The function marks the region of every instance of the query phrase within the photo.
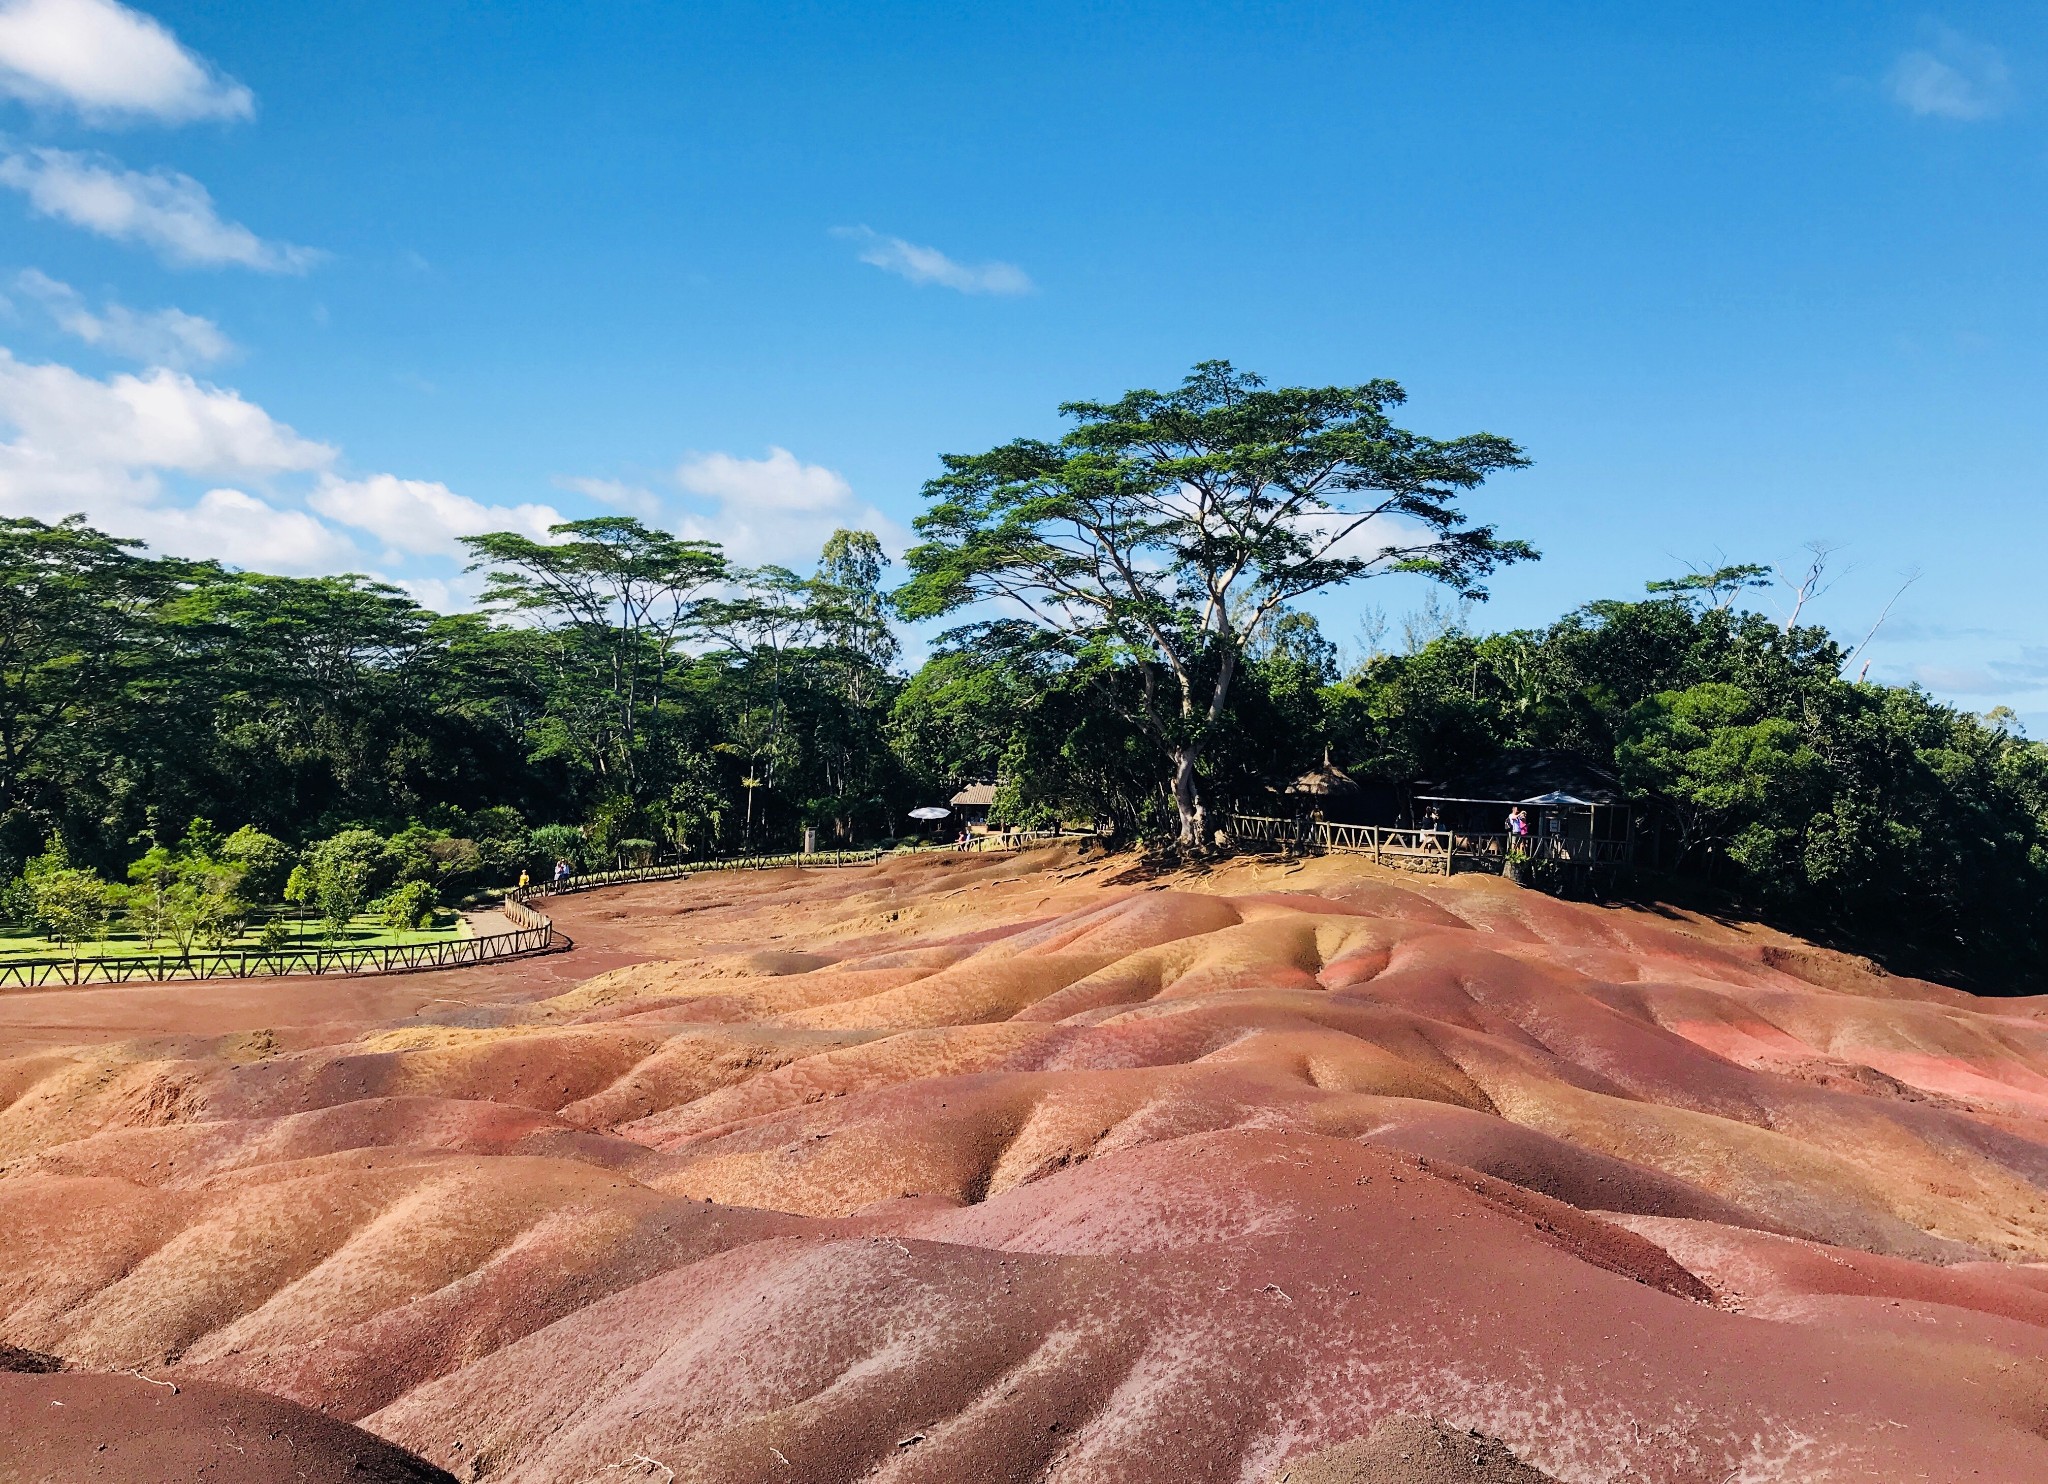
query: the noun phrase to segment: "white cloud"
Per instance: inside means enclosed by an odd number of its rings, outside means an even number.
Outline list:
[[[100,380],[58,364],[25,364],[0,348],[0,428],[13,435],[0,445],[0,512],[54,520],[77,511],[115,534],[142,538],[160,550],[288,570],[326,570],[354,559],[352,543],[302,511],[282,509],[236,488],[214,488],[186,507],[167,502],[166,476],[269,478],[324,469],[335,457],[334,449],[302,437],[235,393],[165,368]]]
[[[41,304],[60,329],[91,346],[138,361],[176,368],[207,365],[227,358],[236,352],[233,344],[213,321],[172,307],[142,312],[109,300],[96,314],[73,287],[31,268],[16,277],[18,291]]]
[[[337,472],[338,450],[304,437],[231,389],[218,388],[166,367],[98,379],[61,364],[26,364],[0,349],[0,513],[55,520],[76,512],[115,535],[140,538],[161,552],[218,559],[259,570],[290,572],[361,570],[366,547],[401,569],[390,578],[434,595],[438,607],[473,606],[476,583],[453,572],[445,559],[462,556],[457,537],[509,527],[541,539],[561,517],[549,505],[487,506],[436,483],[382,473],[349,479]],[[366,534],[362,546],[343,527]]]
[[[859,242],[858,259],[916,284],[937,284],[963,293],[1011,296],[1030,293],[1035,285],[1022,268],[1008,262],[992,261],[969,265],[954,260],[939,249],[880,234],[866,226],[834,229],[834,234]]]
[[[872,505],[859,501],[847,479],[833,469],[801,462],[788,450],[772,446],[765,458],[749,460],[724,453],[693,454],[676,469],[676,482],[689,494],[716,507],[709,511],[684,511],[673,522],[674,531],[685,538],[718,541],[735,561],[745,564],[775,563],[803,567],[814,561],[826,538],[838,527],[873,531],[889,550],[903,550],[908,533]]]
[[[36,104],[66,103],[93,120],[145,117],[171,123],[210,118],[245,119],[254,115],[254,97],[246,87],[224,76],[185,49],[160,22],[110,0],[8,0],[0,5],[0,91]]]
[[[303,438],[234,391],[203,384],[183,373],[160,367],[141,374],[119,374],[102,381],[60,364],[25,364],[0,348],[0,423],[16,431],[13,441],[0,445],[0,488],[19,495],[36,469],[66,478],[84,471],[172,470],[194,474],[263,474],[320,469],[334,460],[335,449]]]
[[[608,478],[559,478],[555,484],[607,506],[627,510],[686,539],[715,541],[740,565],[778,564],[804,568],[814,562],[826,538],[838,527],[874,531],[889,550],[902,551],[910,534],[871,504],[858,499],[846,477],[828,467],[804,463],[787,449],[772,446],[764,458],[749,459],[722,452],[691,454],[674,471],[674,483],[685,493],[685,508],[676,509],[654,489]]]
[[[163,553],[198,558],[211,558],[254,570],[291,573],[332,572],[356,564],[361,554],[353,542],[303,510],[278,508],[255,496],[233,488],[209,489],[192,507],[153,505],[127,511],[118,534],[140,538]]]
[[[2012,100],[2011,71],[1998,50],[1942,28],[1932,49],[1909,50],[1898,58],[1886,79],[1893,99],[1915,115],[1963,121],[1983,120],[2003,112]]]
[[[15,151],[0,159],[0,184],[24,192],[35,211],[116,240],[148,245],[173,266],[242,266],[266,272],[301,274],[324,256],[315,249],[264,240],[242,224],[221,220],[205,187],[188,175],[161,168],[146,172],[127,170],[107,157],[48,148]]]
[[[452,613],[475,609],[480,606],[481,594],[487,584],[483,574],[465,574],[445,578],[396,576],[372,573],[377,580],[388,582],[402,590],[422,607],[438,613]]]
[[[803,464],[786,449],[772,446],[766,459],[746,460],[722,452],[689,456],[676,471],[677,482],[689,493],[749,507],[799,511],[819,511],[843,506],[851,500],[852,489],[844,477],[824,466]]]
[[[371,533],[396,552],[418,555],[459,555],[459,537],[499,530],[515,530],[539,540],[547,539],[548,528],[564,518],[548,505],[489,506],[454,492],[440,482],[404,479],[388,473],[361,479],[324,478],[308,498],[311,508],[332,520]]]

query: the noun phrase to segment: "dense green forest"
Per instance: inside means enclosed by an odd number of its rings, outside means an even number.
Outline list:
[[[1211,811],[1284,809],[1276,790],[1327,755],[1361,781],[1440,778],[1514,747],[1570,748],[1613,770],[1662,823],[1677,874],[1637,890],[1689,893],[1982,989],[2041,989],[2048,926],[2048,752],[2004,720],[1963,714],[1918,691],[1845,678],[1845,652],[1824,630],[1744,610],[1745,573],[1656,584],[1640,599],[1594,601],[1540,630],[1471,632],[1472,604],[1430,605],[1394,647],[1369,641],[1342,655],[1299,600],[1384,571],[1418,573],[1474,600],[1487,571],[1535,553],[1461,520],[1450,498],[1522,459],[1503,439],[1423,440],[1387,422],[1394,386],[1265,393],[1255,379],[1210,365],[1175,393],[1069,407],[1073,436],[946,460],[900,585],[873,535],[836,532],[810,571],[734,567],[714,545],[679,540],[622,516],[566,523],[546,543],[500,532],[468,542],[487,587],[483,612],[443,615],[362,576],[288,578],[157,556],[82,522],[0,521],[0,910],[58,941],[89,939],[117,911],[187,943],[238,931],[237,904],[291,902],[333,923],[372,909],[403,925],[527,869],[789,849],[809,825],[826,847],[909,835],[907,812],[974,780],[998,780],[997,820],[1017,825],[1094,820],[1125,838],[1205,850]],[[1423,537],[1359,557],[1280,519],[1269,487],[1309,492],[1314,512],[1402,514]],[[1137,577],[1120,592],[1085,569],[1088,523],[1145,528],[1172,560],[1118,557]],[[991,597],[1013,600],[939,636],[913,673],[899,665],[897,619],[935,617]],[[1195,511],[1160,494],[1204,478],[1217,495]],[[1240,592],[1214,580],[1231,567],[1268,576]]]
[[[1143,678],[1126,655],[1013,618],[947,632],[913,674],[898,673],[874,542],[842,532],[812,573],[736,573],[633,632],[602,608],[585,617],[437,615],[362,577],[281,578],[149,558],[81,523],[0,522],[0,836],[10,877],[44,862],[53,837],[68,863],[119,882],[153,849],[216,860],[259,856],[251,887],[275,900],[296,863],[352,851],[365,863],[358,907],[405,880],[429,881],[443,901],[562,857],[589,866],[630,858],[788,848],[808,823],[828,842],[876,841],[909,833],[905,812],[974,779],[1001,779],[997,817],[1019,824],[1099,819],[1129,838],[1171,839],[1177,828],[1169,777],[1141,719]],[[1683,592],[1587,604],[1545,629],[1481,635],[1448,618],[1391,651],[1340,655],[1307,613],[1285,612],[1247,651],[1203,768],[1205,786],[1221,806],[1272,810],[1272,791],[1328,754],[1360,780],[1441,777],[1512,746],[1570,747],[1606,764],[1663,811],[1688,875],[1793,925],[1975,981],[2035,984],[2048,911],[2048,748],[1909,689],[1842,679],[1843,650],[1826,634]],[[584,522],[549,559],[595,570],[667,540],[624,521]],[[194,818],[212,821],[220,840],[189,839]]]

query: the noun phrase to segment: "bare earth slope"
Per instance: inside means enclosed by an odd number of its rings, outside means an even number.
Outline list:
[[[2048,1478],[2048,1035],[2039,1001],[1979,1000],[1739,925],[1555,902],[1488,878],[1414,879],[1335,859],[1147,879],[1131,862],[1052,851],[1012,860],[925,856],[858,870],[714,876],[562,900],[576,953],[501,968],[377,980],[70,990],[0,998],[0,1342],[62,1356],[75,1373],[10,1383],[156,1390],[131,1370],[203,1399],[258,1391],[367,1429],[465,1480],[1517,1481],[2022,1480]],[[0,1480],[42,1477],[13,1428],[0,1441]],[[78,1438],[37,1414],[45,1451]]]

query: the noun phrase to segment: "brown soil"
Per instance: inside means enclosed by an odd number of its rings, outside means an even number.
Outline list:
[[[274,1405],[246,1423],[350,1459],[365,1429],[468,1481],[805,1481],[1399,1479],[1722,1482],[2048,1478],[2048,1028],[2037,1000],[1980,1000],[1766,933],[1674,913],[1563,904],[1489,878],[1408,878],[1355,862],[1241,863],[1160,878],[1123,861],[1050,851],[1015,860],[947,856],[626,887],[557,903],[575,952],[503,966],[378,979],[138,986],[0,994],[0,1344],[67,1359],[67,1372],[0,1379],[101,1398],[0,1438],[0,1479],[42,1478],[44,1451],[211,1435],[175,1408]]]
[[[1502,1442],[1475,1432],[1454,1429],[1428,1419],[1397,1415],[1380,1420],[1366,1438],[1342,1444],[1291,1462],[1273,1476],[1273,1484],[1556,1484],[1551,1477],[1520,1462]]]

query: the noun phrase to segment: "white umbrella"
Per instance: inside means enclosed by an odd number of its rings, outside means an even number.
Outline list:
[[[938,820],[947,817],[952,811],[948,808],[936,806],[924,806],[909,811],[909,817],[920,820]]]

